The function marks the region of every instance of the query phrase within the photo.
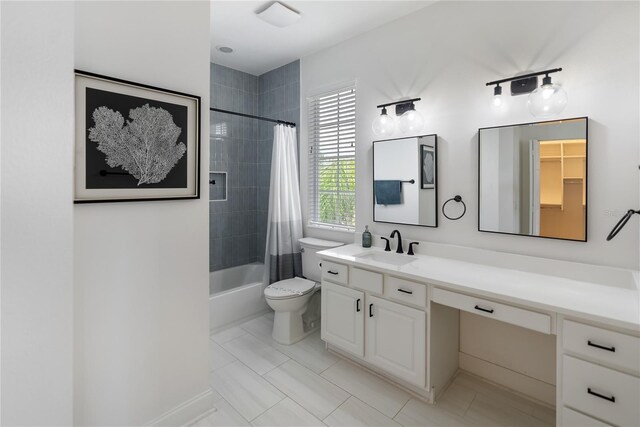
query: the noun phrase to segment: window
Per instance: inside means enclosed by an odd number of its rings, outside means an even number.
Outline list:
[[[356,98],[355,87],[352,86],[315,97],[309,100],[309,224],[342,228],[349,230],[355,230],[355,106]]]

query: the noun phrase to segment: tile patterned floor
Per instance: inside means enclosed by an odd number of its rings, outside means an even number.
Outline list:
[[[280,345],[272,340],[273,312],[212,335],[210,345],[210,382],[215,394],[215,409],[191,425],[199,427],[230,426],[382,426],[386,427],[411,426],[440,427],[459,426],[550,427],[556,422],[554,411],[463,373],[459,374],[435,406],[424,403],[402,390],[372,374],[327,352],[318,332],[291,346]]]

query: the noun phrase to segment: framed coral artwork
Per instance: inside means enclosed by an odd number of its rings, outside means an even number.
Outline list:
[[[75,79],[75,203],[142,201],[174,199],[199,199],[200,181],[200,97],[183,93],[76,70]]]

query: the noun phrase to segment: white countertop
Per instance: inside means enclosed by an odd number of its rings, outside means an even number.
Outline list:
[[[389,264],[365,258],[355,257],[366,252],[385,252],[379,248],[366,249],[356,244],[320,251],[318,255],[323,259],[340,262],[415,280],[422,281],[441,287],[510,302],[536,309],[559,313],[636,331],[640,331],[640,293],[638,289],[638,272],[629,270],[630,284],[626,287],[614,286],[494,266],[448,258],[418,254],[412,257],[415,261],[399,266]],[[566,262],[568,267],[580,269],[583,264]],[[605,271],[605,278],[608,267],[602,267]],[[539,262],[543,259],[535,258]]]

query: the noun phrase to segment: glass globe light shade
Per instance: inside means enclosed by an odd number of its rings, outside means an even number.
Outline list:
[[[392,116],[387,115],[386,108],[383,108],[381,115],[375,118],[372,124],[372,129],[375,135],[380,137],[384,137],[389,136],[394,132],[396,125],[395,120]]]
[[[559,85],[548,82],[537,88],[529,95],[528,102],[528,107],[531,114],[536,117],[545,117],[558,114],[563,111],[568,101],[568,96],[566,91]]]
[[[424,123],[424,119],[422,115],[414,109],[404,112],[400,118],[400,129],[405,133],[414,133],[419,132],[422,130]]]

